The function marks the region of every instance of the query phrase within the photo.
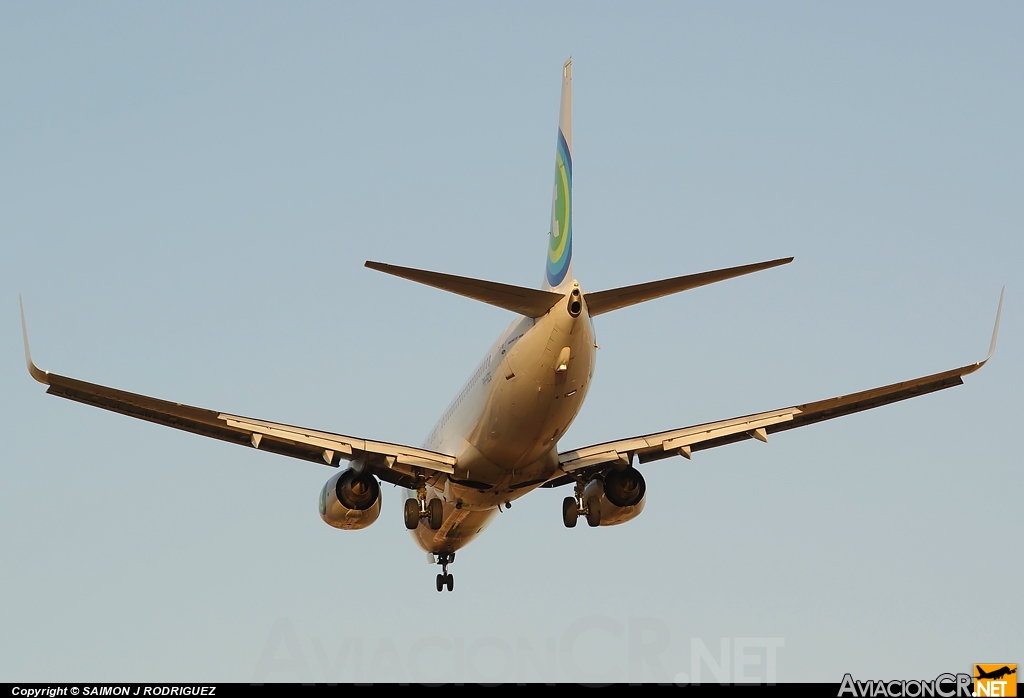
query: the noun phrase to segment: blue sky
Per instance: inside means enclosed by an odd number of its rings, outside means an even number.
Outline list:
[[[776,638],[778,679],[918,678],[1024,657],[1020,507],[1021,339],[1024,185],[1024,9],[1018,4],[644,4],[413,4],[97,3],[83,6],[5,3],[0,9],[0,457],[0,680],[672,680],[690,671],[695,642],[718,654],[722,639]],[[457,557],[455,594],[437,595],[424,557],[401,526],[399,495],[386,489],[382,519],[362,533],[337,532],[320,522],[315,503],[328,469],[202,439],[46,396],[24,371],[16,297],[24,293],[36,363],[58,373],[204,407],[386,440],[419,443],[511,315],[503,311],[362,269],[366,258],[525,285],[541,283],[562,60],[574,56],[574,273],[588,291],[794,254],[794,264],[610,314],[595,322],[601,349],[589,400],[561,445],[565,448],[825,398],[958,366],[984,357],[1000,287],[1008,287],[996,358],[959,388],[789,433],[647,466],[647,510],[620,528],[564,530],[558,490],[525,497]]]

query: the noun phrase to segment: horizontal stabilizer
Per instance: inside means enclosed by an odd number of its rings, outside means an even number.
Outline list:
[[[367,260],[366,267],[487,303],[529,317],[540,317],[547,313],[550,308],[563,298],[563,294],[459,276],[386,264]]]
[[[770,261],[705,272],[585,294],[585,299],[589,314],[594,316],[668,295],[781,265],[790,263],[794,257],[789,257]]]

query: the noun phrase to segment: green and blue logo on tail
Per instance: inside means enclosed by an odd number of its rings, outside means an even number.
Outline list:
[[[548,285],[553,288],[557,287],[565,280],[571,266],[572,248],[572,208],[571,204],[572,180],[572,166],[570,150],[561,129],[559,129],[557,150],[551,226],[549,233],[548,256],[546,270],[546,280]]]

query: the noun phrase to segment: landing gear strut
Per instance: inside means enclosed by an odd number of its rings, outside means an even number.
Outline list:
[[[433,499],[428,502],[426,500],[426,488],[421,485],[417,491],[417,497],[407,499],[404,506],[404,519],[407,529],[414,530],[418,527],[420,519],[425,519],[429,528],[436,531],[440,529],[443,523],[443,505],[440,499]]]
[[[454,589],[454,579],[452,574],[448,573],[447,568],[448,564],[454,562],[455,557],[455,553],[440,553],[437,557],[437,563],[442,565],[442,573],[437,575],[436,580],[436,591],[441,592],[445,587],[450,592]]]
[[[600,526],[601,516],[598,498],[594,497],[584,500],[583,495],[585,483],[578,480],[575,487],[575,497],[565,497],[562,507],[563,523],[568,529],[576,526],[577,520],[580,516],[584,516],[590,528]]]

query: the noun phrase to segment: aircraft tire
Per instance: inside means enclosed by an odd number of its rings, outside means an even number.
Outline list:
[[[444,575],[438,574],[436,578],[436,591],[441,592],[445,585]]]
[[[574,528],[576,525],[579,513],[579,509],[574,497],[566,497],[563,501],[562,509],[563,521],[566,528]]]
[[[591,497],[587,503],[587,513],[586,517],[588,525],[591,527],[596,527],[600,525],[601,518],[601,514],[599,505],[599,501],[597,497]]]
[[[446,586],[448,591],[452,593],[454,586],[454,579],[453,575],[449,573],[446,579]]]
[[[430,529],[436,531],[440,529],[443,523],[443,506],[440,499],[434,499],[430,501],[428,506],[429,520],[428,520]]]
[[[404,519],[406,528],[410,530],[415,530],[419,523],[419,518],[420,512],[418,500],[411,498],[406,500],[404,508]]]

